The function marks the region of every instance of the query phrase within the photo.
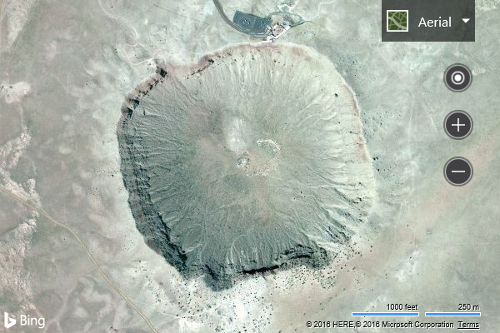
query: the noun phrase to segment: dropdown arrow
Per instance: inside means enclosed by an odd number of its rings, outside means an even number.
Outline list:
[[[462,18],[463,22],[466,23],[471,19],[469,18]]]

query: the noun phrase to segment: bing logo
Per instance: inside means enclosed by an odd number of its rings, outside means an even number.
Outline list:
[[[37,326],[41,329],[45,327],[45,318],[35,318],[31,317],[28,315],[20,315],[19,317],[19,325],[22,326]],[[11,317],[8,312],[4,312],[4,327],[8,329],[12,327],[18,323],[16,319]]]
[[[4,312],[4,324],[5,328],[9,328],[15,325],[16,325],[16,321],[13,317],[12,319],[7,312]]]

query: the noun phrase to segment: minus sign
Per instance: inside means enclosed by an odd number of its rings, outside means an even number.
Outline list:
[[[451,170],[451,173],[464,173],[467,171],[463,170]]]

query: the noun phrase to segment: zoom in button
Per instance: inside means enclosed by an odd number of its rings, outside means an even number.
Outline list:
[[[444,128],[447,134],[452,138],[458,140],[466,138],[472,131],[472,126],[473,124],[472,119],[469,114],[464,111],[457,110],[452,112],[447,115],[444,122]]]

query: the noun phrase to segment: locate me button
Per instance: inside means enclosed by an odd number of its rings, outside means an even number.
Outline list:
[[[382,41],[454,41],[458,42],[463,41],[475,41],[475,0],[469,0],[382,0]]]

